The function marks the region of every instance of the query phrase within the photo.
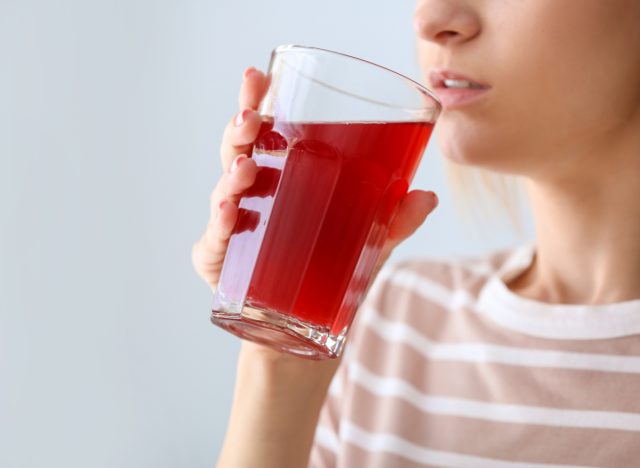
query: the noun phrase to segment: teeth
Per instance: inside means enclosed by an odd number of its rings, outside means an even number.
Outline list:
[[[463,80],[445,79],[443,81],[445,87],[450,88],[472,88],[474,89],[481,88],[481,85],[471,82]]]

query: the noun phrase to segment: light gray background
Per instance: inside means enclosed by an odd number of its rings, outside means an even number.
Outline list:
[[[0,341],[0,466],[4,468],[212,467],[221,444],[229,412],[239,340],[209,324],[210,289],[193,274],[189,252],[208,219],[208,196],[220,174],[218,150],[223,127],[237,109],[237,93],[243,71],[249,64],[265,69],[271,48],[282,43],[301,43],[340,50],[379,62],[419,80],[411,21],[413,2],[326,0],[322,2],[293,1],[96,0],[0,0]],[[412,186],[433,189],[440,194],[441,206],[415,236],[397,249],[393,258],[476,254],[518,242],[504,224],[491,221],[483,231],[457,216],[434,139]]]

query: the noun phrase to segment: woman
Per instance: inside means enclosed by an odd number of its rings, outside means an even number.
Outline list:
[[[424,76],[445,106],[438,124],[441,152],[453,162],[525,178],[536,227],[536,244],[460,264],[411,259],[384,268],[358,314],[343,361],[310,362],[244,342],[239,358],[234,405],[218,467],[296,467],[539,466],[640,466],[640,155],[640,3],[636,0],[419,0],[413,23],[417,34],[419,59]],[[241,113],[226,128],[221,153],[225,172],[212,195],[211,223],[192,253],[197,272],[214,288],[237,211],[238,194],[252,183],[257,167],[246,155],[260,125],[256,109],[265,89],[265,74],[252,68],[246,71],[240,93]],[[438,203],[432,193],[415,190],[405,196],[387,241],[383,261],[396,245],[414,232]]]

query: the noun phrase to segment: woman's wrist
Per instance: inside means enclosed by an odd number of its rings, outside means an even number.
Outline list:
[[[249,384],[254,392],[259,392],[269,399],[269,394],[275,392],[279,395],[293,395],[303,392],[309,398],[314,396],[323,399],[325,394],[339,364],[339,359],[318,361],[306,359],[280,352],[252,342],[243,341],[238,360],[237,375],[237,389],[240,390]]]

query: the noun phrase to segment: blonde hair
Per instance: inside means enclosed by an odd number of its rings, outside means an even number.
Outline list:
[[[489,223],[499,218],[506,218],[518,238],[525,239],[524,215],[523,210],[527,203],[526,193],[522,179],[516,176],[499,174],[484,169],[458,164],[444,157],[447,176],[452,188],[454,203],[465,219],[470,215],[483,227],[488,227]]]

